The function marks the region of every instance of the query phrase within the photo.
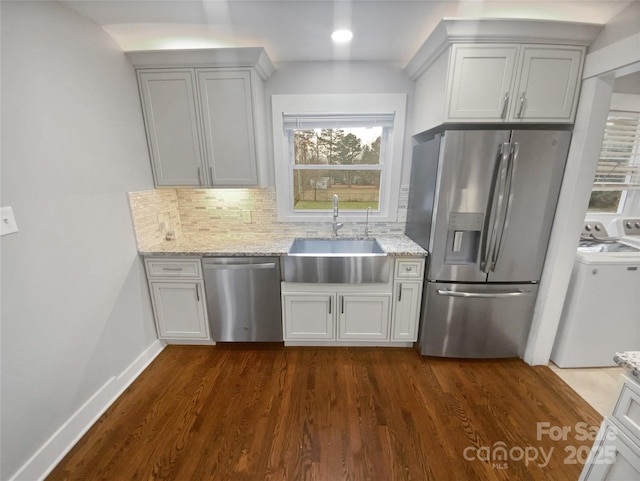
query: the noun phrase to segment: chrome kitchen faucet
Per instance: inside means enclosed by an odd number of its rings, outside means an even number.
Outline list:
[[[338,195],[334,193],[333,198],[333,221],[332,225],[333,231],[333,235],[336,236],[338,235],[338,230],[344,226],[343,222],[342,224],[337,222],[339,213],[338,202]]]
[[[364,234],[365,237],[368,237],[369,233],[368,223],[369,221],[369,215],[372,211],[371,207],[368,207],[366,213],[366,218]]]

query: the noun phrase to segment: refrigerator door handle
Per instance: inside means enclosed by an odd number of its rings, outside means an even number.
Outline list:
[[[502,143],[498,149],[499,165],[489,195],[489,216],[488,221],[485,225],[484,233],[487,239],[480,268],[483,272],[488,273],[492,268],[492,258],[496,243],[500,218],[500,213],[502,212],[504,199],[504,191],[507,175],[508,161],[511,147],[511,143]]]
[[[494,252],[492,254],[491,270],[495,271],[496,266],[501,250],[505,231],[508,229],[511,207],[512,207],[514,194],[513,187],[513,180],[515,175],[520,145],[519,142],[515,142],[511,146],[509,153],[506,182],[505,187],[505,193],[507,200],[504,210],[504,215],[498,215],[502,225],[498,230],[499,232]]]
[[[446,289],[438,289],[437,292],[439,295],[451,297],[472,298],[509,298],[522,296],[527,294],[530,292],[526,291],[520,290],[504,292],[490,293],[465,292],[459,291],[453,291]]]

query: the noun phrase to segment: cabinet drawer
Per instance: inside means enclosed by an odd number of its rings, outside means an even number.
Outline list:
[[[149,278],[165,277],[178,278],[201,278],[201,263],[200,259],[176,259],[169,258],[165,259],[145,259],[147,274]]]
[[[396,278],[405,279],[417,279],[422,280],[424,273],[424,259],[409,259],[405,260],[396,260],[396,272],[395,274]]]
[[[621,424],[628,429],[629,433],[635,438],[634,442],[640,445],[640,387],[636,384],[629,380],[625,380],[619,397],[613,412],[613,417]]]

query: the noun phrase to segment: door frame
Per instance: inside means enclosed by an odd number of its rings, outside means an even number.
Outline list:
[[[550,241],[544,266],[531,329],[524,358],[529,365],[547,365],[553,347],[576,254],[576,246],[587,209],[597,164],[615,79],[624,75],[640,71],[640,31],[590,53],[586,56],[582,85],[574,129]]]

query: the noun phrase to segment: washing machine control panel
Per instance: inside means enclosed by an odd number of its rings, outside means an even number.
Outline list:
[[[624,235],[636,235],[640,236],[640,218],[636,219],[625,219],[622,224],[624,231]]]
[[[604,225],[600,222],[592,221],[588,221],[583,224],[581,235],[582,238],[601,238],[608,237],[607,231]]]

